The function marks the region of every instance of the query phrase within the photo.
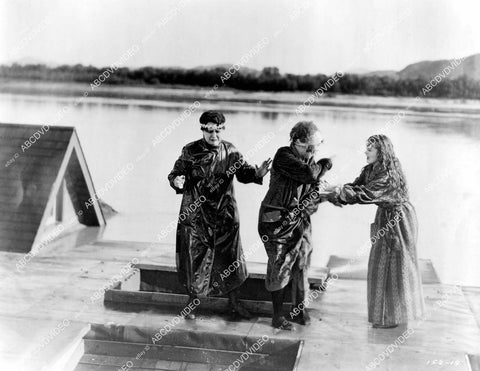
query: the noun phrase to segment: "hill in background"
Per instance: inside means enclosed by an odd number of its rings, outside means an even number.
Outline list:
[[[399,71],[388,70],[386,71],[373,71],[364,73],[361,75],[372,76],[387,76],[392,78],[407,79],[416,79],[429,80],[433,78],[444,69],[456,60],[450,60],[423,61],[411,64]],[[464,76],[469,79],[480,81],[480,54],[476,54],[465,58],[459,65],[452,69],[450,73],[444,77],[452,80]]]
[[[409,65],[402,70],[398,72],[399,77],[412,79],[419,78],[426,79],[431,78],[448,66],[454,61],[452,60],[440,60],[436,61],[424,61],[412,64]],[[464,59],[462,63],[457,66],[446,78],[455,79],[462,76],[478,81],[480,81],[480,54],[475,54]]]

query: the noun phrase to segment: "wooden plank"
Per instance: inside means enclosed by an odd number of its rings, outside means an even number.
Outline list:
[[[79,363],[75,369],[75,371],[119,371],[118,367],[110,366],[95,365],[89,364]],[[129,369],[129,371],[138,371],[133,369]]]
[[[85,339],[85,352],[91,354],[109,356],[124,357],[131,360],[137,366],[142,366],[134,361],[138,361],[134,358],[143,351],[142,358],[152,358],[160,360],[179,362],[192,362],[218,364],[229,364],[237,359],[243,352],[228,351],[224,350],[186,347],[171,345],[161,345],[149,344],[150,349],[145,352],[145,344],[123,342],[119,342],[103,340]],[[259,360],[266,355],[258,352],[250,355],[251,359]]]
[[[98,365],[102,364],[104,356],[99,355],[95,354],[91,354],[87,353],[84,352],[84,354],[81,358],[79,362],[79,363],[88,364]]]
[[[169,370],[178,370],[182,366],[182,362],[164,361],[163,362],[155,359],[151,359],[140,357],[140,359],[136,359],[136,357],[129,357],[113,356],[93,354],[85,354],[82,359],[82,363],[87,364],[100,364],[104,366],[116,366],[117,370],[123,366],[128,364],[128,369],[134,368],[136,369],[140,368],[141,369],[156,370],[160,369]]]
[[[133,248],[139,248],[139,249],[153,246],[156,250],[156,248],[169,250],[173,244],[168,243],[150,242],[133,241],[111,240],[106,240],[102,239],[94,242],[89,246],[95,246],[108,247],[116,249],[122,249],[122,248],[131,250]]]
[[[104,298],[104,302],[141,305],[142,304],[162,307],[166,308],[170,307],[183,309],[188,300],[188,296],[180,294],[159,292],[127,291],[111,289],[105,291]],[[223,297],[207,297],[201,299],[201,303],[198,309],[201,311],[206,309],[218,313],[229,313],[229,308],[228,299]],[[270,301],[241,300],[241,302],[250,313],[269,316],[272,314],[272,305]],[[283,308],[286,313],[291,309],[291,303],[285,302]]]
[[[229,351],[242,352],[250,348],[254,343],[258,341],[258,337],[250,336],[241,336],[237,333],[227,333],[209,332],[204,330],[196,329],[195,331],[182,329],[174,329],[155,343],[158,345],[176,345],[186,347],[205,347],[211,349],[217,349]],[[91,329],[85,336],[85,339],[104,340],[133,343],[148,344],[152,343],[152,339],[158,333],[160,326],[154,327],[150,327],[126,325],[110,325],[92,324]],[[266,342],[262,347],[262,353],[269,353],[282,350],[296,342],[291,339],[283,339],[279,338],[272,342]]]
[[[325,267],[311,267],[309,271],[309,283],[322,284],[327,277],[329,273],[329,268]],[[157,264],[147,263],[141,262],[133,265],[136,268],[143,270],[161,271],[170,272],[176,272],[176,265]],[[246,262],[249,269],[249,277],[256,279],[264,280],[266,276],[266,264],[264,263]],[[254,272],[250,272],[251,269]]]
[[[133,266],[140,270],[140,291],[162,292],[169,293],[183,294],[185,290],[178,280],[176,271],[176,267],[167,265],[145,264],[140,263]],[[271,293],[265,289],[265,283],[266,273],[250,273],[247,279],[239,289],[239,299],[252,300],[271,301]],[[309,274],[309,280],[310,284],[321,285],[325,282],[326,276],[318,277],[312,277]],[[285,297],[290,298],[290,290],[291,284],[288,285]],[[266,265],[263,265],[264,272],[266,272]],[[291,302],[291,299],[286,299],[286,302]]]

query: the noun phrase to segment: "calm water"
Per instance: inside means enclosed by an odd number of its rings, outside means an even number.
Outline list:
[[[167,176],[184,144],[202,137],[198,123],[199,112],[187,119],[159,145],[153,146],[152,141],[167,125],[179,116],[190,103],[167,103],[142,101],[140,105],[105,99],[72,108],[61,120],[62,125],[72,125],[76,127],[90,171],[97,189],[105,185],[121,169],[131,162],[134,166],[133,171],[101,198],[120,212],[108,224],[103,238],[154,242],[161,229],[177,217],[180,199],[168,185]],[[480,260],[480,193],[478,189],[480,178],[480,118],[457,115],[408,115],[388,133],[391,138],[408,179],[412,202],[416,208],[419,220],[418,256],[432,260],[442,282],[480,286],[480,274],[476,266]],[[318,108],[305,115],[305,119],[316,121],[326,139],[319,156],[333,156],[334,167],[326,178],[336,184],[352,181],[359,173],[365,162],[363,150],[365,139],[371,134],[384,132],[385,125],[396,113],[354,110]],[[288,144],[288,130],[278,131],[282,124],[295,122],[294,108],[283,106],[253,107],[232,104],[202,105],[199,110],[218,108],[226,112],[227,128],[223,138],[233,142],[244,154],[271,130],[275,135],[272,140],[250,158],[250,163],[258,163],[274,154],[277,148]],[[314,265],[325,265],[330,254],[352,257],[369,238],[369,226],[374,217],[376,206],[351,206],[340,209],[324,203],[313,218],[314,250]],[[39,124],[52,122],[58,111],[72,101],[64,98],[0,95],[0,122]],[[247,249],[258,241],[256,226],[258,209],[269,182],[268,175],[263,186],[235,184],[240,211],[243,246]],[[260,247],[249,259],[255,261],[266,261],[266,254]],[[174,243],[175,233],[170,233],[164,242]]]

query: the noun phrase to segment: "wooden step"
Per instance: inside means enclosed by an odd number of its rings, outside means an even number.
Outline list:
[[[157,341],[151,338],[159,332],[158,328],[149,328],[132,326],[91,324],[91,330],[84,337],[84,346],[85,352],[75,371],[123,369],[134,370],[193,370],[222,371],[226,369],[236,361],[241,360],[242,369],[253,371],[285,371],[294,370],[303,346],[303,342],[296,339],[265,339],[261,344],[258,337],[252,337],[201,331],[193,331],[174,329]]]
[[[106,306],[113,309],[138,307],[143,309],[150,306],[163,308],[166,310],[170,310],[176,313],[180,313],[185,306],[189,298],[186,294],[176,294],[157,292],[135,291],[126,291],[118,289],[110,289],[105,291],[104,298],[104,302]],[[200,304],[197,310],[201,313],[205,311],[210,311],[216,313],[229,313],[229,303],[227,298],[221,297],[206,297],[200,299]],[[272,312],[272,303],[266,301],[240,300],[241,304],[252,314],[271,316]],[[283,307],[283,311],[287,313],[290,311],[291,303],[284,303]]]
[[[124,357],[132,362],[134,367],[142,367],[143,360],[148,359],[152,359],[175,362],[191,362],[212,364],[229,365],[241,356],[242,352],[214,349],[198,348],[170,345],[157,345],[149,344],[149,350],[145,351],[146,344],[85,339],[85,354],[96,355],[120,357]],[[251,354],[248,358],[252,361],[258,361],[262,358],[266,358],[267,354],[257,352]],[[119,367],[125,363],[114,364]]]
[[[178,276],[176,271],[176,267],[164,265],[148,264],[139,263],[132,266],[139,269],[141,282],[139,287],[140,291],[158,292],[180,294],[184,294],[185,290],[178,280]],[[248,278],[240,288],[239,297],[241,299],[257,301],[271,301],[271,293],[265,289],[265,283],[266,273],[251,272]],[[327,278],[328,272],[327,268],[321,270],[317,268],[313,273],[309,275],[309,283],[316,286],[321,286]],[[285,294],[286,302],[291,302],[290,285],[287,285],[287,291]],[[266,272],[266,266],[265,264],[262,271]]]
[[[259,338],[255,336],[241,336],[234,334],[212,332],[199,330],[193,331],[176,328],[165,336],[154,342],[158,345],[175,345],[193,348],[204,347],[214,349],[243,352],[250,348]],[[84,337],[84,339],[100,340],[144,344],[152,344],[152,338],[156,336],[161,328],[157,327],[149,327],[114,324],[107,325],[99,324],[90,324],[90,330]],[[270,353],[284,349],[293,344],[292,340],[288,339],[276,338],[274,342],[266,342],[262,347],[263,352]]]
[[[188,297],[178,279],[175,267],[166,265],[148,264],[133,264],[134,273],[123,281],[112,284],[104,293],[104,304],[118,310],[123,304],[132,308],[136,307],[143,308],[150,306],[169,308],[175,308],[175,312],[180,312],[188,301]],[[272,314],[271,293],[267,291],[264,284],[265,274],[252,272],[240,289],[239,297],[245,308],[253,314],[270,316]],[[198,310],[208,310],[219,313],[229,313],[229,307],[227,295],[219,297],[199,297],[201,303]],[[316,276],[309,278],[311,285],[324,285],[328,275],[327,269],[316,270]],[[292,306],[290,283],[286,290],[283,310],[288,313]]]
[[[95,369],[94,366],[101,366],[108,369],[111,367],[117,370],[122,368],[130,370],[133,369],[140,370],[178,370],[185,369],[184,362],[169,361],[145,358],[137,359],[133,357],[115,356],[110,356],[94,354],[85,354],[80,361],[79,364],[83,364],[86,370],[90,365],[91,369]]]

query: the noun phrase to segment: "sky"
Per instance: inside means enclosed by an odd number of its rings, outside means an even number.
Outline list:
[[[123,66],[132,67],[152,66],[159,67],[175,66],[188,68],[219,64],[233,64],[243,60],[242,65],[257,69],[274,65],[283,73],[332,73],[336,71],[359,72],[366,70],[400,70],[409,64],[424,60],[449,59],[480,53],[480,2],[476,0],[329,0],[267,0],[184,0],[180,1],[144,0],[0,0],[0,63],[25,62],[41,62],[54,65],[63,64],[91,64],[98,67],[109,66],[119,61]]]

